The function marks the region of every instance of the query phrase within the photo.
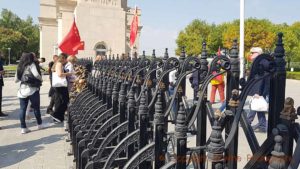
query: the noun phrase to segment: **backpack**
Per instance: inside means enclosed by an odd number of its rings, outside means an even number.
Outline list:
[[[21,84],[25,84],[31,87],[35,87],[40,88],[41,84],[42,86],[42,81],[36,78],[31,71],[29,65],[24,71],[21,81]]]

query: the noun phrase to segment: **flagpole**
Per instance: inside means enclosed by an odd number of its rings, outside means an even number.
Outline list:
[[[244,25],[245,15],[244,17],[245,11],[245,0],[240,0],[240,31],[239,50],[240,66],[240,78],[244,78],[245,71],[244,56]]]

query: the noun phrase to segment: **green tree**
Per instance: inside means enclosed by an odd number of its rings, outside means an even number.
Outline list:
[[[17,15],[6,9],[4,9],[1,11],[0,26],[3,27],[11,29],[18,30],[20,28],[22,21]]]
[[[24,51],[26,46],[27,46],[28,41],[27,37],[23,36],[23,34],[14,30],[1,27],[0,28],[0,52],[4,54],[6,63],[8,63],[8,48],[11,48],[11,53],[10,51],[11,59],[11,63],[13,63],[18,59],[22,52],[23,51]]]
[[[223,46],[226,48],[230,49],[232,46],[233,41],[234,39],[238,39],[239,37],[239,20],[234,20],[234,21],[226,23],[225,22],[226,26],[225,29],[222,34],[222,38]]]
[[[300,21],[296,22],[291,25],[285,23],[281,24],[274,24],[266,19],[262,19],[250,18],[245,20],[245,37],[244,42],[245,46],[245,51],[244,56],[248,56],[250,51],[251,47],[260,47],[266,52],[271,52],[274,50],[278,32],[284,32],[284,44],[286,53],[286,57],[288,62],[300,62]],[[228,22],[217,25],[215,24],[209,24],[204,21],[198,20],[193,20],[185,29],[180,32],[176,41],[177,43],[177,47],[176,54],[179,55],[182,46],[186,46],[186,51],[188,55],[200,55],[203,40],[207,41],[207,45],[209,53],[212,54],[217,51],[219,46],[222,48],[226,48],[228,49],[232,47],[232,43],[234,39],[239,38],[239,20],[235,20],[231,22]]]
[[[176,55],[179,55],[181,51],[181,47],[186,47],[186,54],[196,56],[200,54],[201,52],[202,47],[202,43],[205,39],[206,42],[211,31],[211,25],[210,25],[204,21],[202,21],[197,19],[193,21],[184,29],[185,30],[180,32],[176,41],[178,47],[176,50]]]
[[[276,38],[276,32],[273,31],[274,26],[271,22],[265,19],[255,19],[251,18],[246,20],[245,21],[245,34],[244,39],[245,55],[246,57],[249,53],[251,47],[260,47],[266,51],[268,51],[272,49],[274,45]],[[223,35],[223,44],[226,48],[230,48],[232,45],[233,38],[234,39],[239,37],[239,20],[236,20],[229,24],[227,28],[224,32]]]
[[[276,32],[274,32],[272,31],[274,26],[273,25],[269,20],[265,19],[256,19],[250,18],[245,21],[245,51],[247,52],[249,51],[251,47],[260,47],[266,51],[272,49],[275,45],[276,36]]]
[[[28,15],[27,19],[22,22],[19,31],[20,32],[25,36],[28,38],[28,43],[25,50],[33,52],[37,54],[39,53],[39,38],[40,32],[39,34],[39,29],[38,25],[34,24],[33,22],[33,18],[29,16]]]
[[[1,38],[1,43],[5,43],[3,48],[2,46],[0,49],[7,59],[7,49],[8,47],[12,49],[11,52],[11,63],[14,63],[14,61],[18,60],[21,55],[22,52],[34,52],[39,55],[39,29],[37,24],[34,24],[32,17],[27,17],[27,19],[23,20],[17,16],[17,15],[6,9],[2,9],[0,18]],[[9,33],[10,34],[5,34],[5,33]]]
[[[220,48],[224,48],[222,40],[222,36],[223,32],[227,29],[228,25],[227,23],[223,23],[225,24],[217,25],[213,24],[211,27],[211,31],[208,37],[207,44],[209,51],[210,54],[214,54],[218,49],[220,46]]]
[[[293,44],[292,50],[290,54],[291,54],[291,58],[290,56],[292,62],[300,62],[300,22],[296,22],[292,24],[289,29],[291,30],[289,31],[292,31],[295,38],[296,38],[296,42],[293,42],[297,44]],[[292,39],[295,40],[294,38]]]

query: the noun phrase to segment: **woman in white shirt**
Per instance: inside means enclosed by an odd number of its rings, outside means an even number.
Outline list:
[[[28,102],[30,101],[32,105],[30,106],[34,109],[34,113],[37,121],[38,126],[38,130],[46,127],[42,124],[42,122],[40,110],[40,96],[39,89],[42,81],[42,77],[38,70],[36,65],[34,62],[34,57],[33,53],[23,53],[20,60],[17,70],[16,75],[15,82],[21,82],[20,88],[19,89],[17,95],[20,101],[20,108],[21,112],[20,113],[21,133],[24,134],[30,132],[26,125],[25,119],[27,106],[28,106]]]
[[[54,90],[54,96],[53,94],[54,100],[54,110],[53,114],[52,111],[50,114],[55,122],[59,122],[60,123],[64,121],[64,116],[66,109],[67,111],[67,106],[69,102],[69,96],[68,92],[67,83],[62,85],[60,85],[54,84],[58,81],[60,81],[57,79],[63,79],[61,80],[66,81],[66,78],[73,75],[74,73],[69,72],[65,72],[64,66],[67,62],[67,54],[61,53],[58,58],[57,62],[53,65],[52,70],[53,77],[52,82],[52,86]]]

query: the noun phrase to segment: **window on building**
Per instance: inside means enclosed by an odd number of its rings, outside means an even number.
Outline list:
[[[96,55],[104,55],[102,56],[106,55],[107,49],[105,44],[103,43],[98,43],[97,45],[96,43],[95,49]]]

